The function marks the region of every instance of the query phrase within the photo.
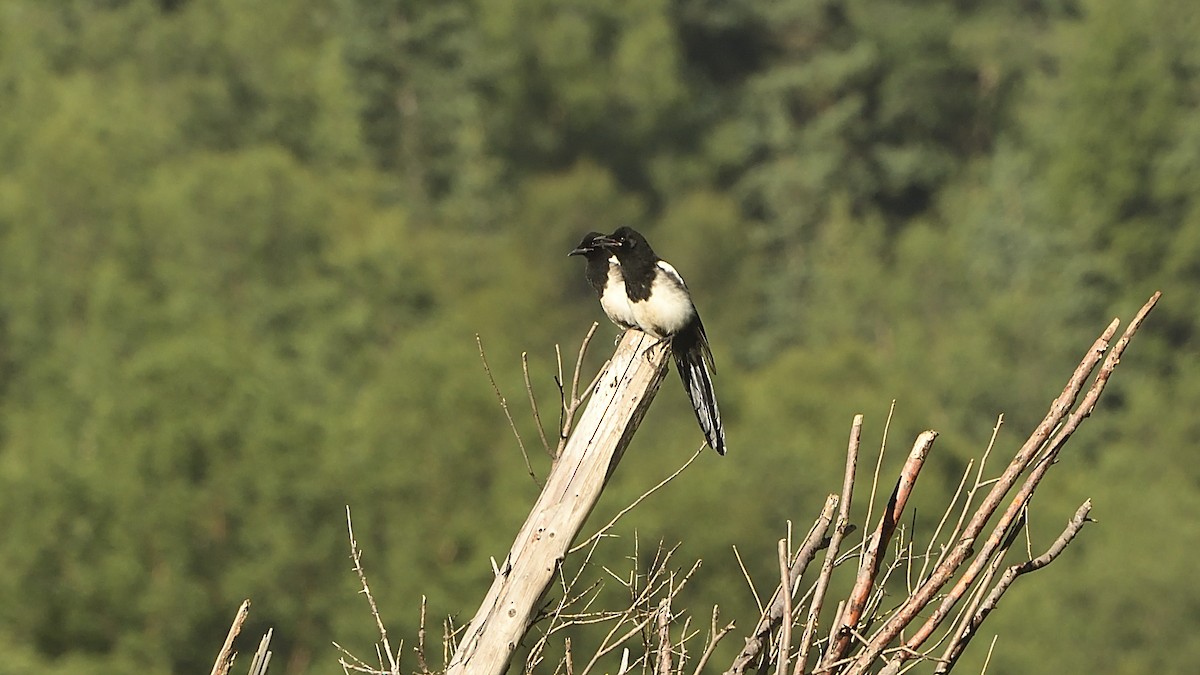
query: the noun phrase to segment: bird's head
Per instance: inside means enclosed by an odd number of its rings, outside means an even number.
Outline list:
[[[655,255],[644,236],[639,232],[628,226],[623,226],[614,231],[608,238],[611,242],[611,247],[625,254],[654,258]]]
[[[583,238],[578,246],[569,253],[569,256],[582,255],[590,257],[595,254],[602,254],[606,256],[610,255],[610,249],[616,245],[615,241],[609,237],[597,232],[588,232]]]

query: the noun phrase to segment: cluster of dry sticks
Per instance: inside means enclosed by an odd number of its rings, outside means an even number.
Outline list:
[[[1083,503],[1048,550],[1004,567],[1010,550],[1025,529],[1030,499],[1067,441],[1093,410],[1127,345],[1159,298],[1156,292],[1113,345],[1120,321],[1114,320],[1089,349],[1044,418],[997,477],[985,478],[985,466],[1003,422],[1001,416],[979,461],[969,463],[934,532],[923,547],[907,536],[900,521],[937,434],[928,430],[918,436],[874,528],[851,540],[850,509],[857,477],[863,418],[857,415],[852,423],[841,492],[829,495],[819,516],[798,547],[793,547],[790,533],[778,543],[779,584],[725,675],[756,672],[860,675],[882,665],[881,673],[893,675],[930,661],[936,674],[949,672],[1007,589],[1020,576],[1053,562],[1089,520],[1090,500]],[[583,578],[596,548],[624,511],[574,548],[570,548],[665,373],[665,359],[645,350],[631,330],[600,374],[584,391],[592,391],[586,410],[571,427],[581,400],[578,363],[569,393],[564,388],[560,442],[550,451],[556,461],[539,500],[502,565],[492,561],[495,583],[469,626],[443,625],[441,669],[432,670],[426,650],[424,601],[416,651],[416,673],[504,674],[523,643],[525,674],[539,669],[569,675],[607,672],[669,675],[704,672],[718,643],[735,628],[720,624],[715,606],[708,627],[696,629],[688,612],[672,610],[674,599],[699,567],[699,561],[686,570],[671,568],[673,550],[660,547],[646,570],[635,569],[625,576],[603,568],[605,575],[628,591],[629,604],[618,610],[597,609],[601,581]],[[352,559],[381,635],[373,665],[339,647],[345,672],[400,675],[402,646],[392,647],[369,588],[351,528]],[[570,627],[596,627],[600,646],[576,657],[568,636],[548,659],[551,640]],[[827,596],[833,574],[852,561],[856,570],[852,591],[834,605]],[[872,523],[883,450],[882,446],[871,481],[866,523]],[[698,451],[679,470],[634,502],[631,509],[690,465]],[[812,581],[802,583],[821,550],[825,553]],[[896,603],[884,589],[902,585],[906,594]],[[568,554],[584,556],[571,573],[563,563]]]
[[[233,649],[234,641],[241,631],[245,621],[248,616],[251,603],[249,599],[245,599],[241,604],[230,627],[225,641],[211,670],[211,675],[229,675],[235,662],[237,654]],[[257,650],[253,656],[246,675],[266,675],[271,659],[272,653],[269,648],[274,629],[268,629],[267,633],[261,638]]]

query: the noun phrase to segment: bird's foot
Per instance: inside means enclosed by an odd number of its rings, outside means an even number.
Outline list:
[[[669,349],[671,342],[671,337],[659,337],[642,352],[647,361],[651,361],[654,355],[655,350],[662,350]]]

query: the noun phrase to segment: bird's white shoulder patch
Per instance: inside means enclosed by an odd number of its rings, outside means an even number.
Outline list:
[[[659,260],[657,263],[658,268],[665,273],[682,287],[686,290],[687,286],[682,277],[672,265],[664,260]]]

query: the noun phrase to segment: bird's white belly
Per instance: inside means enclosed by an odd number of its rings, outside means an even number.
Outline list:
[[[637,325],[631,304],[627,296],[624,281],[619,264],[610,262],[607,283],[600,299],[601,305],[607,316],[616,323],[625,328]]]
[[[695,310],[691,300],[685,289],[671,279],[660,276],[653,283],[650,296],[647,300],[632,303],[632,311],[637,324],[641,329],[659,339],[676,334],[692,320]]]

